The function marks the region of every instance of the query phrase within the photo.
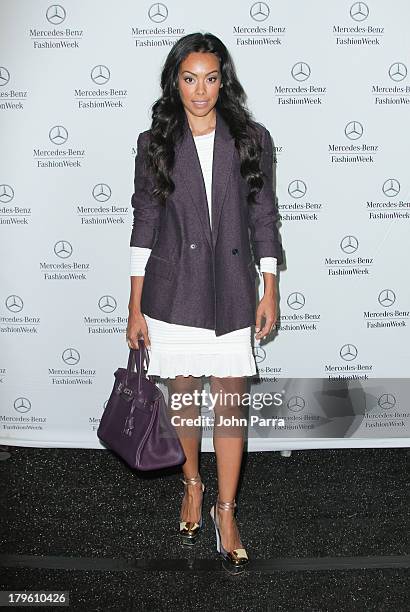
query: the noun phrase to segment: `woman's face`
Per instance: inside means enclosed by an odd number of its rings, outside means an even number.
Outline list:
[[[220,63],[218,58],[214,53],[204,52],[191,52],[180,64],[178,76],[178,83],[181,100],[186,112],[198,117],[206,116],[214,107],[217,101],[221,84],[221,80]]]

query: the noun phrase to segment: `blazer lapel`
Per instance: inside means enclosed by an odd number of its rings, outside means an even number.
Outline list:
[[[229,178],[231,174],[235,147],[235,140],[231,135],[227,124],[217,110],[217,112],[213,159],[212,180],[212,224],[213,246],[216,244],[218,229],[221,213],[225,198]]]
[[[209,244],[213,248],[216,243],[219,223],[226,192],[229,177],[232,170],[234,147],[234,139],[230,136],[229,128],[218,111],[216,111],[216,124],[214,142],[212,173],[212,231],[210,225],[208,203],[204,180],[196,147],[185,113],[184,127],[182,139],[175,147],[175,176],[182,177],[195,207],[204,233]]]

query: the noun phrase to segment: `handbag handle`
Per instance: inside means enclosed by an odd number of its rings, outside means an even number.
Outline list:
[[[125,384],[127,387],[129,377],[134,368],[134,364],[135,364],[137,375],[138,373],[138,390],[142,389],[141,388],[141,378],[143,371],[145,375],[146,371],[144,367],[144,359],[147,363],[147,367],[149,366],[150,358],[146,347],[143,338],[138,338],[139,349],[130,348],[127,366],[127,370],[125,380]],[[138,354],[138,359],[136,359],[136,354]]]

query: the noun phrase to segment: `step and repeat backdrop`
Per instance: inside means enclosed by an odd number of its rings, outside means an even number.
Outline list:
[[[138,134],[150,126],[150,106],[158,96],[161,67],[170,48],[180,36],[196,31],[209,31],[220,37],[231,51],[253,115],[270,130],[276,149],[276,182],[281,234],[287,260],[279,272],[280,326],[276,336],[253,347],[260,376],[252,381],[248,450],[410,445],[409,371],[409,266],[410,182],[408,156],[410,97],[410,6],[405,0],[360,2],[319,0],[287,2],[208,1],[204,10],[195,4],[174,0],[164,2],[73,0],[53,4],[40,0],[2,0],[0,10],[0,115],[1,119],[0,216],[1,283],[0,288],[0,445],[102,448],[95,432],[112,387],[116,368],[126,366],[129,351],[125,340],[129,292],[129,243],[132,221],[133,168]],[[212,412],[205,399],[203,450],[212,450]],[[263,394],[276,394],[272,403]]]

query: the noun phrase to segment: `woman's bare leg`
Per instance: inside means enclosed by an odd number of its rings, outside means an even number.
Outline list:
[[[172,416],[178,415],[184,418],[197,418],[200,414],[200,402],[198,402],[193,394],[196,391],[201,392],[203,385],[202,377],[186,376],[179,375],[174,378],[168,379],[169,402],[168,401],[169,412]],[[182,468],[185,479],[194,477],[198,474],[199,468],[199,445],[201,434],[201,427],[197,426],[182,425],[175,428],[182,445],[186,456],[186,461],[183,465]],[[200,518],[200,509],[202,498],[202,489],[200,483],[196,483],[185,487],[185,492],[181,509],[181,520],[189,522],[198,522]],[[171,405],[178,406],[182,403],[182,395],[187,400],[185,405],[178,409],[173,409]],[[187,405],[189,400],[192,405]]]
[[[247,389],[247,377],[226,377],[222,378],[211,376],[210,386],[213,394],[219,393],[215,408],[215,416],[214,435],[213,439],[217,462],[218,488],[219,501],[226,502],[233,501],[236,496],[241,466],[246,429],[246,424],[236,424],[235,419],[247,420],[247,408],[242,405],[243,395]],[[227,551],[242,547],[239,532],[232,511],[218,510],[218,522],[221,532],[222,544]],[[228,419],[227,424],[219,424],[221,417]]]

